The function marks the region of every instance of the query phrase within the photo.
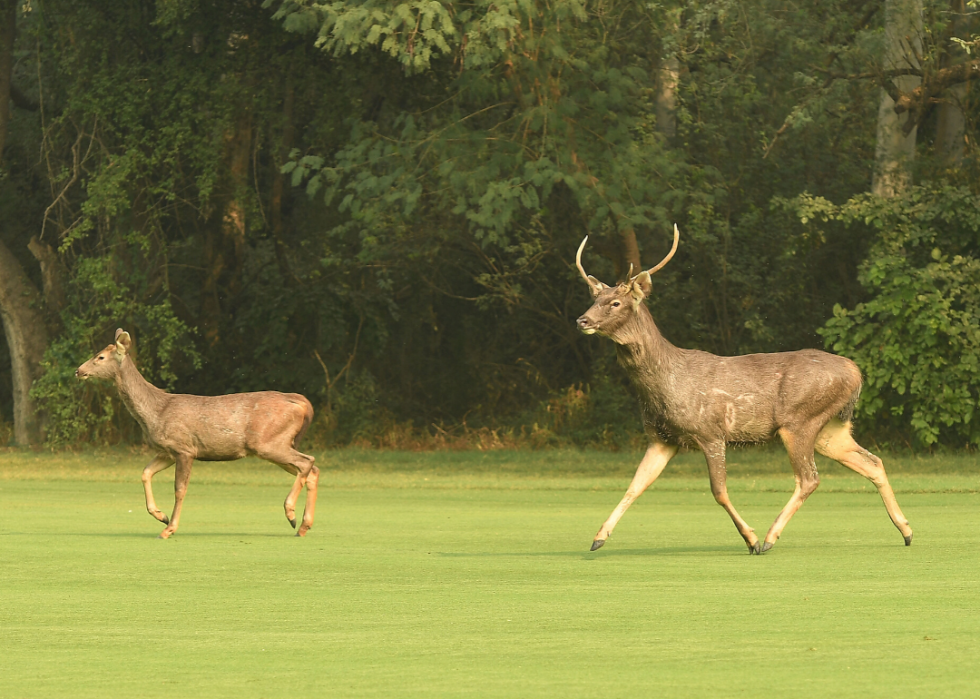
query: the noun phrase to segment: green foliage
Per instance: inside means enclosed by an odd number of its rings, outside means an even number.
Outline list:
[[[852,226],[867,226],[877,230],[877,238],[858,277],[870,298],[849,310],[836,304],[833,317],[821,331],[829,348],[856,361],[867,378],[858,413],[871,422],[911,430],[917,441],[926,447],[940,442],[980,445],[980,421],[975,419],[980,398],[980,259],[980,198],[964,188],[922,186],[890,200],[861,195],[838,207],[821,198],[801,197],[799,209],[804,222],[838,220]]]
[[[309,195],[324,189],[326,204],[337,203],[339,212],[351,214],[347,225],[363,230],[362,236],[374,238],[370,230],[406,223],[421,208],[449,213],[483,245],[506,245],[511,232],[524,226],[546,206],[556,187],[567,187],[590,228],[601,229],[609,222],[613,230],[653,223],[655,219],[666,225],[651,201],[663,187],[664,178],[675,170],[650,132],[647,115],[636,101],[644,93],[645,61],[609,38],[601,27],[590,23],[581,3],[564,1],[547,6],[533,2],[495,3],[481,2],[454,15],[454,50],[462,71],[432,65],[430,78],[440,87],[436,95],[421,94],[417,104],[372,122],[351,120],[349,143],[333,154],[333,165],[321,156],[303,156],[286,165],[295,185],[306,179]],[[343,42],[329,44],[337,51],[356,53],[364,40],[369,42],[386,20],[380,15],[368,15],[372,21],[347,27]],[[641,21],[644,15],[634,4],[615,5],[616,22]],[[297,3],[285,3],[277,13],[288,17],[301,13]],[[360,3],[337,3],[347,12],[362,11]],[[336,21],[328,16],[321,31],[333,30]],[[410,50],[401,44],[397,55],[410,55]]]
[[[791,349],[822,344],[815,331],[841,306],[825,332],[879,363],[864,406],[880,399],[879,425],[907,435],[916,414],[921,443],[974,441],[968,407],[976,397],[970,377],[975,246],[969,191],[979,174],[972,154],[955,163],[930,155],[938,121],[930,116],[919,126],[918,176],[933,178],[936,193],[888,206],[854,198],[866,189],[874,158],[882,13],[875,3],[693,2],[478,0],[468,3],[411,0],[277,1],[134,0],[110,12],[73,0],[21,4],[15,82],[44,111],[15,108],[0,187],[0,234],[38,284],[42,281],[25,245],[33,234],[58,248],[73,299],[62,314],[39,393],[48,397],[55,441],[129,439],[132,427],[101,391],[77,396],[68,374],[118,326],[134,322],[136,342],[155,349],[141,360],[156,380],[183,392],[211,394],[268,388],[303,392],[315,402],[320,442],[395,443],[394,433],[453,440],[460,436],[589,445],[625,446],[639,433],[635,407],[606,343],[577,334],[573,321],[590,303],[572,263],[578,242],[588,233],[587,268],[608,283],[627,274],[626,248],[635,240],[644,265],[664,255],[674,221],[682,230],[679,254],[654,280],[651,309],[665,335],[677,344],[726,354]],[[923,63],[931,71],[955,59],[943,5],[925,3]],[[903,357],[872,357],[871,339],[855,340],[867,322],[893,333]],[[944,396],[941,408],[924,409],[920,396]],[[8,379],[0,384],[0,408],[9,413]],[[819,218],[829,201],[848,203]]]
[[[613,366],[612,352],[600,355],[592,383],[585,385],[574,385],[551,393],[530,415],[522,416],[517,422],[528,430],[527,440],[533,447],[558,446],[596,447],[615,450],[641,446],[644,442],[643,431],[635,396],[626,385],[625,379]]]
[[[310,0],[285,0],[274,16],[283,19],[286,30],[303,32],[318,31],[316,45],[337,55],[352,54],[374,47],[397,59],[409,70],[423,70],[429,67],[433,57],[450,53],[449,41],[455,38],[456,31],[452,19],[453,5],[435,0],[418,0],[396,3],[381,0],[323,3]],[[272,5],[272,0],[266,0],[264,6]]]

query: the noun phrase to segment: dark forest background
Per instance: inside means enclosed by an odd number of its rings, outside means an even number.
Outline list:
[[[654,279],[651,309],[664,334],[677,345],[728,354],[822,347],[856,359],[866,376],[857,429],[872,444],[919,448],[980,445],[980,190],[977,11],[973,2],[815,0],[811,2],[521,0],[316,2],[306,0],[0,0],[0,442],[62,446],[140,441],[139,430],[107,387],[75,381],[73,370],[124,328],[133,334],[143,374],[170,391],[211,394],[264,389],[302,392],[318,409],[311,436],[319,446],[350,443],[408,447],[580,444],[622,447],[640,438],[637,410],[609,341],[578,335],[573,322],[591,303],[574,266],[575,249],[589,233],[588,272],[609,283],[667,253],[675,221],[682,232],[679,253]]]

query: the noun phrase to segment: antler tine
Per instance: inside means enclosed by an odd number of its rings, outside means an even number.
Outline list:
[[[679,241],[679,230],[676,223],[674,225],[674,236],[672,248],[664,259],[654,267],[648,270],[648,274],[652,275],[661,269],[668,263],[675,253],[677,249]]]
[[[579,246],[576,256],[576,265],[584,280],[588,283],[590,287],[595,288],[595,284],[594,282],[585,271],[581,261],[583,251],[589,237],[587,234]]]

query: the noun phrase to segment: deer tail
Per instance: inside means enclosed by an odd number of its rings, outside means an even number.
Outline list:
[[[296,448],[302,439],[313,420],[314,412],[312,405],[307,398],[301,396],[305,409],[303,419],[303,423],[293,440],[293,447]]]
[[[858,388],[852,392],[848,400],[838,413],[838,417],[842,422],[847,423],[851,422],[853,420],[854,410],[860,396],[861,388],[859,385]]]

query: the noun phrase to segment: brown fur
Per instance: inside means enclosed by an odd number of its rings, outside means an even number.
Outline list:
[[[713,495],[729,514],[752,554],[770,549],[793,514],[819,483],[813,454],[818,441],[834,445],[824,453],[871,479],[879,490],[892,521],[910,544],[912,532],[891,491],[880,460],[855,443],[850,435],[850,421],[862,384],[859,368],[849,359],[816,350],[722,357],[701,351],[677,348],[662,336],[645,304],[651,285],[649,272],[643,272],[624,283],[611,288],[584,273],[579,257],[578,265],[595,298],[593,306],[576,321],[583,333],[604,335],[616,343],[619,363],[625,368],[639,396],[644,426],[651,445],[623,501],[595,536],[593,550],[602,545],[629,504],[655,479],[680,445],[696,446],[705,453]],[[725,457],[727,443],[764,442],[779,434],[788,451],[798,486],[768,533],[764,545],[734,509],[727,495]]]
[[[295,527],[295,502],[304,484],[307,489],[307,500],[302,523],[296,535],[303,536],[313,523],[318,473],[313,457],[297,451],[295,447],[312,421],[313,409],[309,401],[300,394],[269,391],[218,396],[202,396],[167,393],[146,381],[140,373],[129,353],[131,342],[129,334],[119,329],[116,333],[116,342],[79,367],[75,374],[79,379],[104,378],[114,382],[125,405],[142,428],[147,444],[157,452],[156,458],[144,469],[143,480],[148,512],[169,526],[159,536],[167,538],[176,531],[193,460],[224,461],[255,455],[276,464],[297,478],[284,504],[288,520]],[[176,463],[174,512],[169,519],[155,506],[151,484],[152,475]]]

